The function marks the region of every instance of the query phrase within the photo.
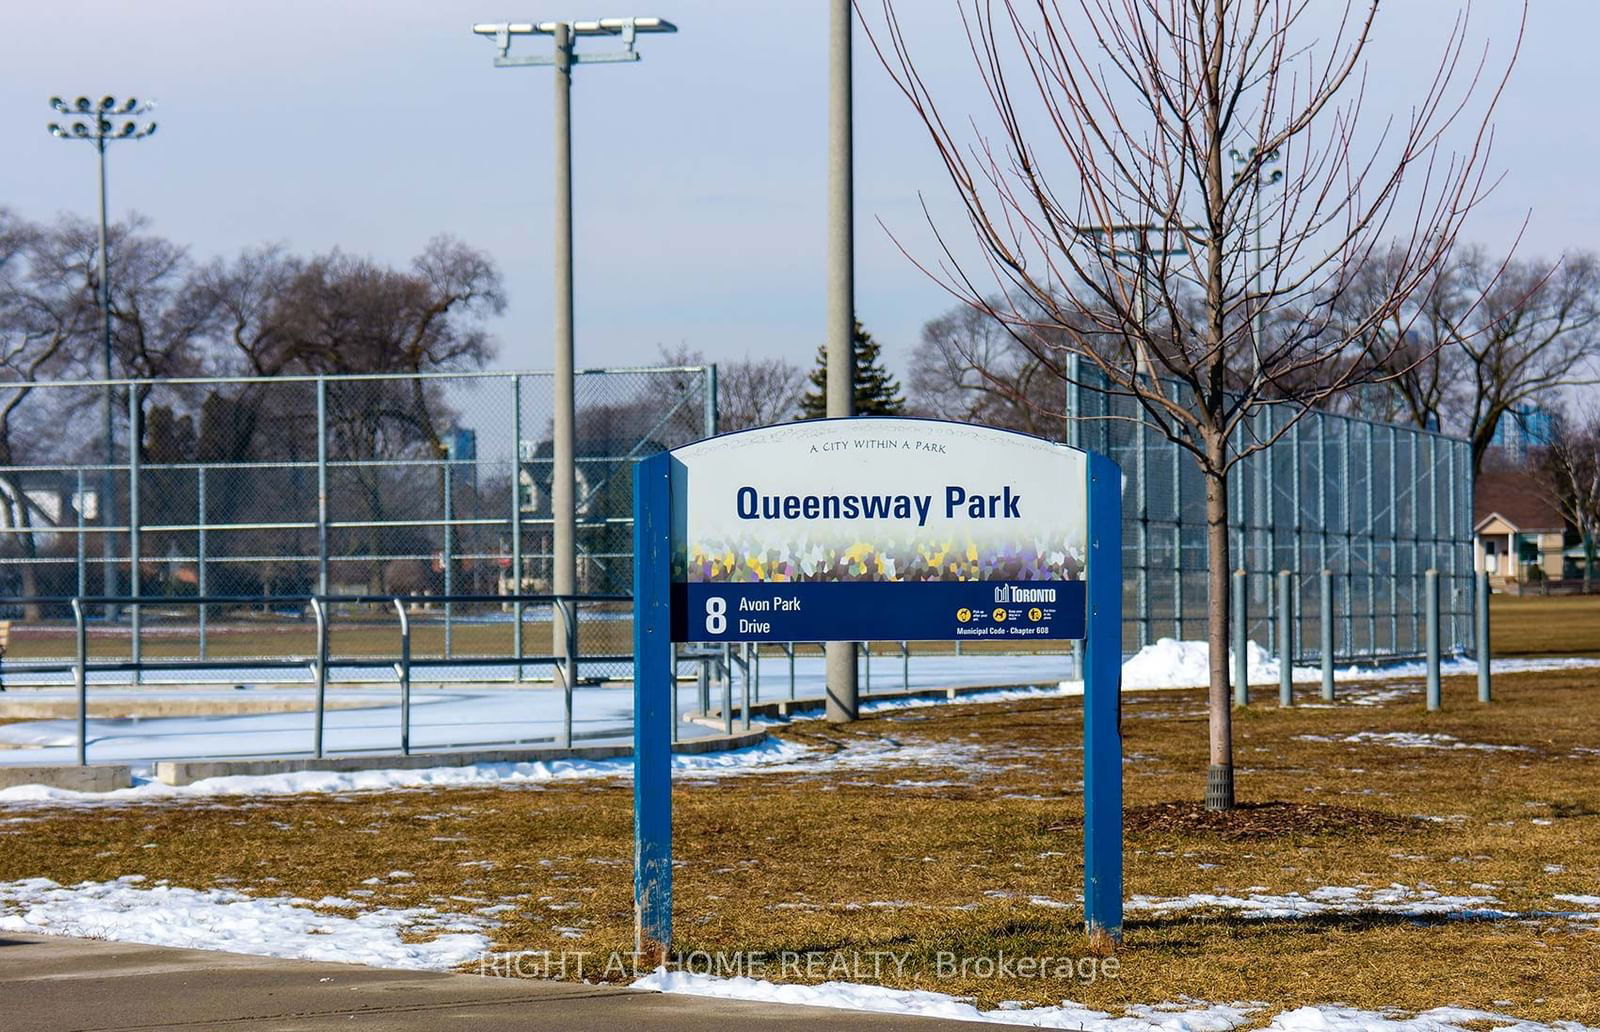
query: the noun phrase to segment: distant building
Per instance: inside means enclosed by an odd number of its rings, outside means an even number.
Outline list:
[[[95,523],[99,520],[98,486],[91,482],[83,485],[83,493],[79,494],[80,481],[66,472],[52,469],[16,471],[0,478],[0,526],[10,530],[27,527],[37,547],[49,547],[62,531],[70,532],[78,521],[80,510],[85,523]],[[0,546],[20,544],[23,533],[7,533]]]
[[[1490,445],[1507,464],[1520,466],[1526,463],[1531,451],[1553,445],[1559,426],[1559,414],[1533,403],[1514,406],[1503,415],[1496,425]]]
[[[658,440],[586,438],[579,441],[575,451],[575,497],[578,556],[578,591],[608,593],[631,591],[631,533],[633,468],[635,461],[666,449]],[[521,589],[532,594],[551,590],[547,573],[553,545],[551,539],[553,446],[551,441],[524,441],[519,446],[519,496],[524,517],[529,521],[523,537],[524,569]],[[501,594],[513,590],[509,568],[501,580]]]
[[[1474,527],[1477,568],[1488,572],[1492,589],[1518,591],[1525,584],[1562,579],[1567,524],[1548,494],[1547,484],[1537,473],[1523,470],[1486,471],[1478,477],[1475,488]]]

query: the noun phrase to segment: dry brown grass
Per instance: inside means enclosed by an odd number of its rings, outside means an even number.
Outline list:
[[[1469,679],[1447,681],[1445,713],[1426,714],[1418,691],[1376,706],[1252,707],[1237,718],[1241,798],[1256,807],[1226,826],[1194,814],[1204,770],[1204,717],[1198,692],[1128,695],[1126,699],[1129,896],[1308,892],[1320,886],[1429,886],[1446,895],[1493,896],[1516,920],[1459,920],[1362,913],[1283,920],[1252,919],[1222,910],[1130,911],[1117,980],[934,979],[934,954],[1083,955],[1080,911],[1043,905],[1034,898],[1072,902],[1081,884],[1080,705],[1061,699],[900,711],[844,728],[802,722],[782,734],[828,752],[883,744],[944,747],[944,756],[919,764],[683,781],[676,787],[676,946],[683,950],[891,950],[913,954],[907,978],[887,982],[975,996],[983,1003],[1072,999],[1100,1008],[1177,999],[1261,1000],[1278,1007],[1337,1001],[1364,1007],[1498,1006],[1532,1018],[1600,1021],[1600,928],[1557,916],[1556,893],[1595,893],[1600,880],[1600,716],[1594,702],[1596,671],[1500,677],[1496,705],[1476,706]],[[189,886],[229,885],[257,895],[344,896],[371,890],[370,903],[457,911],[507,901],[519,904],[495,935],[496,949],[626,950],[631,947],[631,795],[627,783],[602,781],[517,789],[464,789],[36,812],[37,822],[0,826],[0,880],[43,875],[64,883],[136,873]],[[1513,749],[1421,749],[1341,740],[1359,732],[1420,732]],[[399,868],[416,878],[363,887],[363,880]]]
[[[1515,596],[1495,595],[1492,600],[1491,617],[1491,636],[1495,654],[1506,656],[1600,656],[1600,595],[1576,596]]]

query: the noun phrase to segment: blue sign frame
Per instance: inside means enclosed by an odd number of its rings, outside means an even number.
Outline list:
[[[674,621],[687,598],[673,585],[674,510],[671,452],[663,452],[639,461],[634,470],[634,777],[636,950],[669,949],[672,924],[671,821],[672,731],[678,715],[673,711]],[[1123,901],[1122,746],[1120,726],[1120,686],[1122,655],[1121,471],[1110,458],[1087,451],[1087,540],[1084,677],[1084,891],[1086,927],[1090,935],[1121,939]]]

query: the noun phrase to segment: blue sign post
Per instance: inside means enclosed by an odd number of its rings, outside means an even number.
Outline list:
[[[927,420],[859,419],[813,421],[726,435],[644,459],[635,468],[635,861],[636,947],[645,954],[671,943],[671,766],[673,643],[820,640],[1085,640],[1084,698],[1085,916],[1090,936],[1120,938],[1122,916],[1121,577],[1121,473],[1108,458],[1007,431]]]

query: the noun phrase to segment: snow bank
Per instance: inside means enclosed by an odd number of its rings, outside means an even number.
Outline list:
[[[1143,648],[1123,664],[1123,689],[1144,690],[1205,686],[1209,681],[1209,643],[1202,641],[1185,641],[1163,638]],[[1384,680],[1426,676],[1426,665],[1421,662],[1396,662],[1376,665],[1350,666],[1334,669],[1338,682]],[[1492,660],[1493,673],[1506,673],[1600,667],[1600,659],[1578,658]],[[1276,684],[1280,680],[1279,662],[1253,640],[1247,643],[1248,680],[1252,684]],[[1458,658],[1442,661],[1441,671],[1445,676],[1476,673],[1476,659]],[[1321,683],[1321,667],[1291,667],[1291,680],[1296,683]],[[1234,669],[1234,651],[1229,650],[1229,671]]]
[[[442,914],[431,908],[369,910],[352,917],[324,912],[313,901],[296,898],[255,898],[227,889],[196,890],[158,885],[142,888],[143,875],[132,875],[114,881],[62,886],[44,877],[0,884],[0,931],[84,937],[161,946],[220,950],[259,956],[359,964],[376,967],[415,970],[448,970],[478,957],[490,944],[483,932],[497,926],[495,921],[473,915]],[[438,933],[424,942],[405,942],[401,936]],[[349,905],[349,900],[323,900],[322,906]]]
[[[220,796],[266,796],[462,786],[526,785],[578,779],[632,776],[633,764],[631,757],[605,760],[565,760],[519,763],[490,763],[417,769],[346,771],[300,771],[281,774],[219,777],[175,787],[153,780],[149,768],[136,771],[134,787],[107,792],[89,793],[36,785],[23,785],[0,789],[0,805],[54,803],[87,805]],[[812,751],[793,742],[771,739],[743,749],[713,753],[673,755],[673,767],[680,774],[707,777],[795,763]]]
[[[632,984],[636,988],[720,998],[1010,1024],[1035,1027],[1081,1029],[1108,1032],[1226,1032],[1244,1023],[1257,1005],[1240,1004],[1173,1007],[1129,1007],[1127,1017],[1118,1018],[1068,1002],[1052,1007],[1008,1007],[982,1012],[967,999],[931,991],[894,989],[846,982],[828,982],[817,985],[782,984],[743,976],[727,978],[660,970]]]
[[[635,988],[732,999],[912,1015],[1043,1028],[1076,1029],[1085,1032],[1228,1032],[1254,1020],[1267,1005],[1259,1003],[1208,1004],[1196,1001],[1174,1004],[1128,1006],[1121,1018],[1067,1001],[1050,1007],[1003,1004],[996,1010],[980,1010],[967,998],[923,990],[902,990],[845,982],[828,982],[817,985],[780,984],[744,976],[728,978],[660,970],[634,983]],[[1266,1027],[1267,1032],[1466,1032],[1487,1023],[1500,1032],[1600,1032],[1575,1022],[1538,1023],[1498,1013],[1444,1006],[1412,1015],[1322,1005],[1303,1007],[1277,1014]]]
[[[1204,686],[1209,682],[1209,644],[1201,641],[1181,641],[1169,638],[1163,638],[1141,650],[1123,664],[1123,689],[1155,689]],[[1250,683],[1276,682],[1279,677],[1279,663],[1252,640],[1248,643],[1247,656]],[[1313,668],[1299,668],[1293,672],[1297,680],[1320,680],[1320,670]],[[1233,670],[1233,653],[1230,649],[1228,669]]]

